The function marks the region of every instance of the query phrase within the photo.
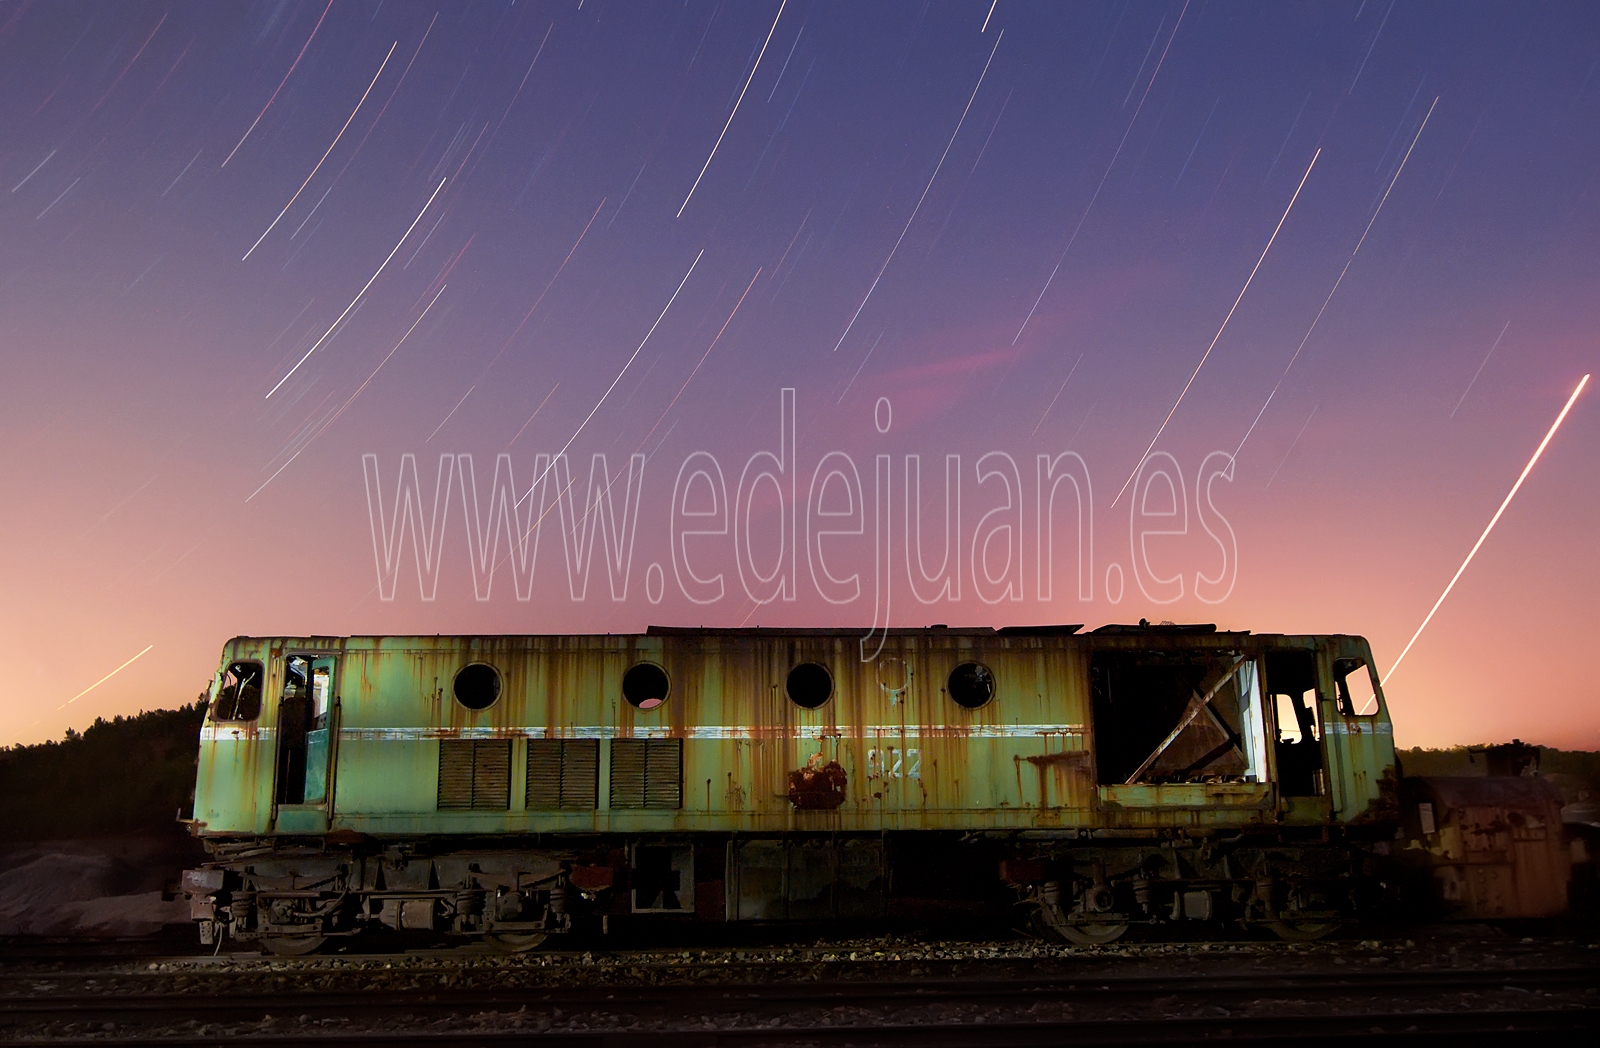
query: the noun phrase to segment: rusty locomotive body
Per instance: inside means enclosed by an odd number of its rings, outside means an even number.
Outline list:
[[[1132,924],[1238,921],[1292,937],[1315,937],[1357,917],[1379,890],[1374,872],[1401,827],[1392,731],[1368,646],[1360,637],[1267,635],[1143,624],[1078,633],[1076,627],[890,630],[867,660],[858,631],[654,629],[639,635],[559,636],[237,638],[226,645],[203,730],[192,824],[213,860],[184,878],[203,941],[232,936],[293,953],[369,928],[420,929],[478,937],[512,948],[622,920],[770,921],[895,916],[935,902],[1021,904],[1041,926],[1076,942],[1111,941]]]

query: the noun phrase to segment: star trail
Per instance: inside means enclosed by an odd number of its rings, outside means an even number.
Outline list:
[[[0,557],[0,743],[56,737],[90,717],[189,702],[214,672],[217,647],[232,635],[630,632],[649,625],[869,626],[877,584],[894,625],[1178,621],[1268,632],[1362,633],[1385,673],[1406,652],[1389,698],[1404,745],[1519,737],[1590,749],[1600,744],[1600,689],[1571,656],[1591,644],[1600,571],[1593,395],[1573,401],[1506,509],[1505,487],[1600,345],[1600,8],[1587,4],[1022,2],[261,0],[245,3],[0,0],[0,463],[9,508]],[[410,544],[393,600],[377,589],[364,455],[381,473],[387,515],[414,456],[417,556],[439,561],[435,598],[408,589]],[[948,502],[964,584],[930,605],[905,586],[906,543],[925,535],[931,564]],[[508,513],[496,565],[532,574],[530,601],[503,583],[481,601],[469,563],[468,521]],[[1084,462],[1089,575],[1078,585],[1071,499],[1040,502],[1039,471],[1068,451]],[[1224,561],[1215,515],[1237,536],[1236,580],[1215,605],[1195,593]],[[853,604],[824,595],[855,573],[863,595]],[[572,599],[568,574],[593,563],[586,599]],[[1161,597],[1146,577],[1184,580],[1182,598]],[[625,570],[625,600],[597,577]],[[515,478],[502,507],[485,484]]]

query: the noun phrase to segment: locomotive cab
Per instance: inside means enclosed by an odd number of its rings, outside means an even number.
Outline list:
[[[1228,806],[1274,809],[1282,822],[1317,822],[1342,812],[1344,821],[1363,816],[1393,783],[1393,749],[1389,721],[1365,641],[1356,637],[1290,638],[1213,633],[1202,627],[1143,627],[1114,627],[1090,658],[1090,680],[1100,801],[1115,807],[1190,807],[1207,812]]]

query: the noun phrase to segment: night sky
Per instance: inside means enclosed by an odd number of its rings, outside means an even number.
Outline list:
[[[649,625],[869,626],[881,563],[893,626],[1198,621],[1260,632],[1362,633],[1386,672],[1467,554],[1579,380],[1600,357],[1600,5],[1583,4],[1113,2],[1109,3],[449,2],[70,3],[0,2],[0,478],[6,495],[0,567],[0,742],[38,741],[105,716],[191,701],[231,635],[632,632]],[[1386,691],[1404,745],[1522,739],[1600,748],[1600,679],[1595,675],[1599,414],[1587,390]],[[485,601],[455,456],[471,455],[482,530],[502,452],[538,559],[522,601],[503,534]],[[919,456],[922,565],[939,575],[947,456],[960,455],[960,572],[948,590],[907,576],[906,456]],[[415,456],[422,519],[439,537],[437,582],[418,580],[409,538],[380,549],[407,453]],[[1094,508],[1081,579],[1071,485],[1056,488],[1054,525],[1041,526],[1037,460],[1078,453]],[[730,510],[737,526],[673,543],[674,511]],[[739,480],[760,451],[785,459],[782,482]],[[587,586],[575,600],[567,563],[593,537]],[[1040,538],[1054,543],[1049,599],[1040,599]],[[784,388],[793,388],[795,449],[783,446]],[[714,458],[727,492],[707,480],[674,484]]]

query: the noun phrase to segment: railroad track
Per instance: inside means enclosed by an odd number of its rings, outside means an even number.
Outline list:
[[[902,979],[866,982],[781,982],[627,986],[603,983],[580,989],[570,987],[499,989],[457,988],[274,992],[222,995],[197,987],[174,993],[105,992],[0,997],[0,1012],[9,1024],[25,1017],[79,1016],[100,1021],[130,1021],[149,1015],[237,1016],[293,1012],[318,1017],[350,1016],[353,1010],[408,1011],[424,1016],[529,1007],[575,1009],[679,1005],[689,993],[699,1002],[715,1002],[724,1009],[755,1005],[768,1007],[788,1004],[821,1007],[899,1004],[927,1001],[956,1004],[1024,1000],[1049,1000],[1073,1003],[1174,998],[1216,1000],[1304,998],[1321,1000],[1354,995],[1461,992],[1507,989],[1530,992],[1600,988],[1600,968],[1558,968],[1274,975],[1259,973],[1197,976],[998,978],[966,979]]]
[[[220,995],[203,991],[156,994],[98,993],[0,998],[0,1043],[22,1045],[155,1041],[172,1045],[250,1044],[473,1045],[529,1042],[663,1048],[693,1045],[982,1045],[1182,1043],[1221,1038],[1309,1044],[1347,1043],[1357,1035],[1473,1043],[1477,1037],[1538,1036],[1544,1044],[1591,1043],[1600,1021],[1600,975],[1593,966],[1543,969],[1169,977],[896,980],[865,983],[819,982],[498,990],[307,992]],[[1407,999],[1429,1002],[1422,1008],[1371,1007]],[[570,1028],[580,1016],[589,1029]]]
[[[930,1024],[725,1030],[623,1030],[572,1032],[537,1032],[529,1030],[338,1032],[298,1029],[283,1033],[165,1035],[158,1043],[175,1048],[236,1048],[241,1044],[263,1048],[361,1045],[365,1048],[476,1048],[483,1046],[540,1044],[602,1048],[801,1048],[1021,1048],[1025,1046],[1240,1043],[1346,1046],[1356,1041],[1463,1046],[1516,1044],[1537,1036],[1541,1046],[1590,1045],[1599,1026],[1595,1011],[1508,1010],[1489,1013],[1453,1014],[1422,1012],[1295,1016],[1049,1021],[1012,1023]],[[0,1041],[21,1048],[81,1044],[140,1043],[139,1039],[118,1035],[114,1041],[110,1036]]]

